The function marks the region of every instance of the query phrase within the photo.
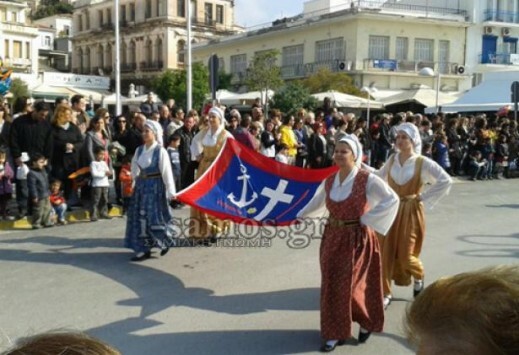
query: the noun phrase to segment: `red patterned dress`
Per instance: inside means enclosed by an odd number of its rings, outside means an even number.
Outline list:
[[[320,249],[320,262],[322,278],[321,291],[321,335],[324,340],[337,339],[347,339],[351,337],[352,321],[359,323],[362,328],[372,332],[380,332],[383,328],[384,318],[381,270],[381,258],[378,240],[373,230],[359,223],[360,218],[368,209],[366,190],[369,173],[365,171],[360,170],[354,180],[351,194],[343,201],[333,201],[329,196],[336,175],[331,176],[325,181],[326,201],[326,206],[330,213],[329,221],[324,231]]]

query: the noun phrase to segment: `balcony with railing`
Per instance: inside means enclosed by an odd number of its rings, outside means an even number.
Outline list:
[[[163,61],[154,61],[148,62],[144,61],[140,63],[140,69],[143,71],[154,71],[161,70],[163,67]]]
[[[104,23],[101,25],[101,29],[107,31],[113,31],[114,29],[114,24],[110,22],[111,23]]]
[[[484,14],[483,21],[486,22],[490,21],[494,22],[515,23],[519,23],[519,12],[509,11],[490,9],[485,9]]]
[[[507,65],[519,65],[519,54],[510,53],[504,52],[489,52],[484,54],[479,54],[479,58],[478,62],[481,64],[486,64]]]
[[[135,71],[137,68],[137,64],[135,63],[121,63],[120,66],[120,72],[123,73],[123,72],[125,73]]]
[[[323,61],[303,64],[287,65],[281,67],[281,75],[283,79],[292,79],[308,77],[323,68],[327,69],[332,72],[346,72],[351,70],[352,62],[344,59],[337,59],[335,60]]]
[[[440,73],[445,75],[460,74],[458,70],[461,65],[455,62],[445,62],[423,61],[402,60],[390,59],[364,59],[362,71],[381,72],[387,71],[394,72],[412,72],[417,73],[422,69],[428,67],[439,71]]]
[[[379,1],[354,1],[354,3],[360,3],[359,7],[372,8],[376,8],[378,3],[378,7],[384,12],[396,12],[413,13],[422,16],[429,17],[438,16],[442,17],[451,15],[458,16],[467,17],[467,11],[460,8],[459,1],[457,6],[447,7],[443,7],[424,5],[402,4],[397,2],[393,2],[387,1],[381,6]]]

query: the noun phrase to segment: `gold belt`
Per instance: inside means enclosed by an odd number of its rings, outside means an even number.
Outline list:
[[[414,195],[408,195],[400,197],[400,201],[408,201],[416,199],[419,196],[416,194],[412,194]]]
[[[346,220],[336,219],[332,217],[329,217],[328,222],[329,225],[335,227],[351,227],[360,225],[360,220]]]

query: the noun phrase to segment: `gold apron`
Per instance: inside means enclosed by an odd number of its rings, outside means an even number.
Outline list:
[[[189,229],[189,234],[191,238],[200,239],[204,239],[221,234],[229,230],[230,225],[229,221],[226,221],[215,218],[191,206]],[[203,156],[199,164],[195,178],[197,180],[205,173],[216,158],[223,147],[227,139],[225,129],[218,135],[216,146],[203,146]]]
[[[425,233],[425,219],[423,203],[416,198],[422,190],[421,173],[424,158],[420,157],[416,160],[414,176],[408,182],[403,185],[398,185],[391,177],[390,173],[388,175],[388,185],[400,196],[400,203],[397,215],[389,232],[386,237],[380,237],[379,241],[382,248],[382,262],[384,295],[391,295],[391,281],[394,280],[395,284],[401,286],[407,286],[411,284],[411,276],[415,279],[423,279],[423,266],[419,258]],[[390,172],[394,162],[394,155],[389,162],[390,166],[388,171]]]

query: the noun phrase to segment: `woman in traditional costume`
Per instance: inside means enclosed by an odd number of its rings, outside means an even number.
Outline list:
[[[199,161],[199,164],[195,178],[197,180],[205,173],[216,159],[227,139],[234,137],[225,128],[225,122],[224,113],[219,107],[214,107],[209,110],[208,115],[209,119],[208,126],[200,130],[193,139],[191,145],[191,153],[193,160]],[[212,217],[194,207],[191,207],[190,222],[190,236],[195,242],[207,245],[211,242],[216,242],[216,238],[225,232],[229,227],[229,222]]]
[[[334,160],[340,171],[326,179],[318,189],[314,197],[304,209],[299,213],[299,217],[318,217],[327,211],[329,215],[324,231],[320,248],[320,262],[322,278],[321,289],[321,336],[323,340],[321,351],[326,352],[333,351],[337,345],[341,345],[351,336],[352,322],[358,322],[361,328],[358,337],[358,343],[365,343],[372,332],[382,332],[384,319],[381,266],[381,256],[375,231],[384,235],[389,229],[398,210],[398,197],[382,179],[360,168],[362,157],[362,148],[356,136],[347,134],[338,141],[334,153]]]
[[[128,209],[125,239],[125,247],[133,249],[135,254],[131,261],[142,261],[151,257],[151,248],[156,247],[161,250],[160,254],[164,255],[168,252],[172,239],[172,230],[171,226],[172,218],[168,201],[174,198],[176,193],[170,160],[166,151],[156,140],[159,133],[159,123],[147,119],[144,127],[143,134],[144,144],[137,148],[131,163],[132,178],[135,182],[134,192]]]
[[[413,123],[402,123],[396,129],[396,143],[397,153],[391,156],[385,164],[376,174],[386,181],[389,185],[398,195],[400,199],[400,204],[397,216],[387,236],[380,239],[382,250],[383,283],[384,291],[384,306],[387,307],[391,301],[391,283],[393,280],[397,286],[408,286],[414,278],[414,298],[422,291],[424,286],[424,271],[423,266],[419,258],[425,234],[425,225],[424,204],[431,209],[444,195],[449,192],[452,180],[442,167],[432,160],[421,155],[421,137],[418,129]],[[426,190],[422,191],[426,184],[430,185]]]

